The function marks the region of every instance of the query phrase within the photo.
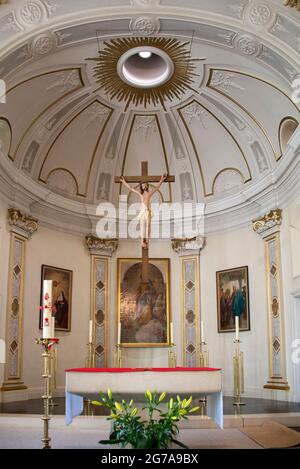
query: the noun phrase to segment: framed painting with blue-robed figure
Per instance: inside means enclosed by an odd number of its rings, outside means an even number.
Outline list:
[[[249,331],[250,329],[249,287],[248,267],[246,266],[234,268],[216,272],[217,295],[218,332],[235,332],[235,318],[239,316],[239,327],[240,331]]]

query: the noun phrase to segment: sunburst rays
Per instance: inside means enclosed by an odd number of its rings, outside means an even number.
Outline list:
[[[131,37],[129,38],[120,38],[109,41],[105,41],[103,49],[99,51],[99,56],[94,58],[86,58],[96,62],[94,69],[94,76],[98,85],[97,91],[101,89],[112,99],[116,99],[120,102],[125,102],[125,112],[131,103],[137,106],[142,105],[146,108],[149,104],[156,105],[160,104],[166,111],[165,102],[168,100],[179,99],[188,90],[196,91],[192,87],[197,76],[195,61],[206,59],[190,59],[190,50],[186,48],[189,42],[181,42],[175,38],[155,37]],[[124,82],[119,76],[117,70],[117,64],[122,55],[131,49],[142,46],[155,47],[166,53],[170,58],[174,65],[174,70],[173,74],[168,81],[159,86],[151,88],[140,88],[132,86]]]

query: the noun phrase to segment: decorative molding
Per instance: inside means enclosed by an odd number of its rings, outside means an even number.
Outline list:
[[[300,0],[284,0],[283,4],[285,5],[283,6],[288,6],[294,8],[296,8],[299,12],[300,10]]]
[[[282,222],[282,210],[278,208],[273,210],[272,210],[267,214],[261,217],[256,219],[252,221],[253,230],[258,234],[265,236],[270,233],[271,230],[278,229]]]
[[[94,91],[103,90],[106,94],[108,98],[115,99],[121,103],[125,103],[125,112],[131,103],[135,106],[141,105],[145,108],[150,105],[155,106],[160,105],[166,112],[166,101],[171,101],[182,96],[186,91],[193,91],[197,93],[192,87],[197,76],[198,76],[196,62],[206,59],[202,58],[194,59],[190,57],[190,51],[187,47],[188,43],[180,41],[174,38],[166,37],[146,37],[129,37],[110,40],[105,42],[104,47],[98,51],[98,57],[87,58],[86,60],[97,62],[93,68],[98,86]],[[120,58],[131,49],[144,46],[156,48],[162,50],[174,64],[174,72],[170,79],[165,83],[153,88],[142,88],[131,85],[122,80],[118,73],[118,65]]]
[[[160,23],[159,19],[147,16],[140,16],[142,17],[133,18],[130,23],[130,30],[135,34],[143,36],[148,36],[153,34],[157,34],[160,30]]]
[[[95,367],[106,367],[108,359],[108,342],[107,338],[108,330],[108,296],[109,286],[108,277],[109,261],[107,258],[103,258],[96,255],[91,255],[91,316],[93,327],[93,341],[94,361]]]
[[[37,56],[42,56],[48,54],[55,48],[56,44],[55,38],[52,34],[44,33],[39,35],[32,41],[31,49],[33,54]]]
[[[180,256],[185,256],[190,254],[191,253],[195,254],[196,252],[199,254],[201,250],[205,247],[205,238],[202,236],[197,236],[193,238],[171,239],[172,245],[172,249]]]
[[[28,215],[23,214],[20,210],[13,208],[8,209],[8,222],[12,229],[10,230],[18,232],[22,237],[29,238],[38,228],[38,220]]]
[[[86,235],[85,242],[87,247],[90,251],[92,254],[96,254],[104,256],[108,256],[111,257],[113,253],[117,250],[118,246],[118,239],[112,238],[99,238],[92,235],[88,235],[87,237]]]
[[[22,22],[28,25],[34,25],[39,23],[43,20],[44,16],[44,12],[41,6],[38,4],[34,2],[30,2],[26,4],[19,10],[19,15]]]
[[[22,341],[23,319],[24,286],[25,274],[26,238],[11,231],[10,246],[10,257],[8,275],[8,290],[6,320],[6,357],[4,382],[1,391],[23,390],[27,388],[22,380]],[[19,213],[14,216],[19,219]]]
[[[200,336],[199,338],[200,303],[199,298],[200,294],[199,271],[199,255],[182,258],[182,309],[182,325],[183,366],[188,367],[198,367]]]
[[[267,383],[264,388],[277,390],[289,390],[290,388],[286,379],[286,364],[284,338],[284,317],[282,291],[281,245],[279,233],[275,233],[264,239],[266,259],[267,298],[268,304],[268,320],[269,358],[269,377]],[[281,212],[280,219],[281,221]]]
[[[270,8],[267,4],[263,3],[257,3],[253,5],[252,5],[248,11],[248,19],[251,25],[256,28],[260,29],[266,27],[272,20],[273,16],[272,12]]]
[[[243,35],[238,36],[235,42],[236,46],[237,49],[241,52],[246,55],[255,55],[259,50],[260,45],[259,43],[254,37],[247,34],[243,34]]]

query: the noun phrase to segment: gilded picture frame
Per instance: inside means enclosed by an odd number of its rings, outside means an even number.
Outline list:
[[[240,331],[250,331],[250,314],[249,291],[249,277],[248,266],[239,267],[228,269],[216,272],[217,305],[218,329],[219,333],[235,331],[235,316],[239,315],[239,327]]]
[[[67,269],[45,265],[43,264],[41,268],[41,281],[40,304],[42,307],[43,299],[43,284],[44,280],[53,280],[53,285],[52,296],[53,314],[55,317],[55,331],[61,331],[70,332],[71,330],[72,297],[73,275],[73,271]],[[42,311],[40,311],[39,323],[39,327],[42,328]]]
[[[118,258],[118,271],[117,275],[118,291],[117,322],[121,325],[120,336],[120,345],[123,347],[170,347],[170,260],[167,258],[153,258],[149,259],[149,284],[145,291],[141,283],[141,273],[142,259],[138,258]]]

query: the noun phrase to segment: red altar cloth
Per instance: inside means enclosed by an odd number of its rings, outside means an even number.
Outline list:
[[[171,372],[200,371],[220,371],[220,368],[198,368],[200,367],[193,368],[179,367],[174,368],[76,368],[64,370],[67,372],[110,372],[114,373],[129,372],[141,372],[145,371],[162,372]]]

